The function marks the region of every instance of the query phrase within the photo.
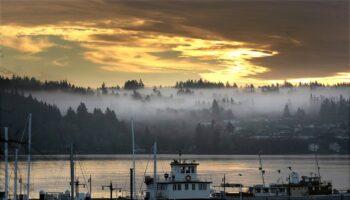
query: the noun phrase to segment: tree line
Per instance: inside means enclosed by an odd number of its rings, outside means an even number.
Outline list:
[[[89,94],[93,93],[93,92],[92,88],[88,87],[87,88],[74,85],[65,80],[55,81],[41,81],[34,78],[16,76],[12,76],[11,78],[0,76],[0,89],[3,90],[17,90],[22,91],[24,90],[29,91],[42,90],[47,91],[60,90],[69,92],[73,92],[83,94]]]
[[[1,105],[0,125],[9,127],[11,140],[20,140],[27,119],[28,113],[32,113],[32,134],[34,153],[51,154],[59,154],[66,153],[68,145],[72,142],[76,144],[79,153],[100,154],[107,154],[111,153],[126,154],[131,152],[131,134],[130,121],[120,120],[115,112],[108,108],[104,110],[95,108],[90,113],[85,104],[81,103],[76,109],[69,108],[64,116],[57,107],[37,100],[30,95],[26,96],[15,90],[11,91],[1,91],[0,95]],[[224,123],[225,119],[234,119],[232,111],[223,109],[215,99],[210,108],[196,111],[189,111],[192,121],[185,119],[156,121],[153,125],[146,122],[135,122],[136,144],[139,153],[148,153],[153,141],[157,140],[159,145],[160,153],[177,153],[180,149],[185,153],[212,154],[255,154],[261,150],[265,153],[276,154],[307,153],[308,140],[300,140],[292,137],[281,139],[256,139],[248,136],[261,129],[250,129],[251,125],[245,126],[249,129],[238,131],[232,122]],[[350,100],[343,99],[337,103],[325,98],[322,103],[319,119],[333,111],[334,103],[336,112],[333,117],[341,112],[349,111]],[[324,132],[317,141],[327,147],[329,142],[335,141],[342,145],[342,152],[347,152],[348,146],[344,140],[337,141],[330,133]],[[292,119],[287,105],[282,112],[286,124],[294,123],[293,119],[305,117],[304,111],[299,109]],[[210,123],[197,122],[199,116],[204,116]],[[173,112],[168,109],[161,112]]]
[[[66,80],[54,81],[49,80],[41,81],[35,78],[26,76],[22,77],[18,76],[6,77],[0,76],[0,89],[14,89],[31,91],[36,90],[43,90],[47,91],[60,90],[70,92],[74,92],[82,94],[93,94],[96,90],[89,87],[85,87],[77,86],[71,83]],[[247,92],[255,92],[255,88],[260,88],[262,92],[279,92],[279,88],[285,88],[308,87],[312,89],[319,87],[332,87],[337,88],[346,87],[350,87],[350,83],[339,83],[331,85],[322,84],[316,81],[314,82],[293,84],[287,81],[282,84],[277,83],[275,84],[265,85],[257,87],[253,84],[247,84],[243,86],[239,86],[243,89]],[[233,88],[237,88],[239,87],[235,82],[231,84],[228,82],[224,83],[220,82],[213,82],[201,79],[195,80],[180,81],[176,82],[173,87],[179,89],[178,94],[190,94],[192,91],[189,89],[202,89]],[[135,80],[126,80],[121,88],[119,85],[113,86],[108,86],[103,82],[100,87],[97,88],[97,91],[101,91],[102,94],[109,94],[108,90],[113,89],[120,90],[118,89],[132,90],[136,90],[146,88],[144,83],[141,78],[139,81]]]

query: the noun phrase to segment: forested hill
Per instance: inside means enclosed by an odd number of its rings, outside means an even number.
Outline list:
[[[76,86],[72,84],[65,80],[57,81],[40,81],[34,78],[24,77],[14,76],[10,78],[8,78],[0,76],[0,89],[3,90],[9,90],[30,91],[35,91],[42,90],[47,91],[60,90],[69,92],[73,92],[77,93],[82,94],[92,93],[93,92],[91,88],[87,88]]]
[[[349,153],[349,121],[350,97],[336,91],[345,91],[347,84],[332,86],[337,88],[324,88],[325,93],[315,94],[309,94],[312,89],[301,88],[304,96],[293,88],[276,93],[276,88],[285,87],[293,87],[286,83],[282,86],[266,86],[264,90],[274,92],[270,94],[263,91],[254,92],[254,85],[247,86],[249,92],[244,89],[239,91],[233,85],[231,89],[219,89],[223,86],[204,81],[190,81],[177,84],[180,88],[162,89],[164,88],[145,89],[142,80],[127,81],[122,88],[118,86],[111,88],[102,83],[101,88],[95,89],[77,87],[65,81],[51,81],[41,82],[35,79],[29,78],[11,77],[13,78],[0,78],[0,119],[1,127],[8,126],[10,139],[16,141],[21,140],[28,114],[32,112],[33,153],[40,154],[58,154],[67,153],[67,148],[72,141],[78,149],[78,153],[101,154],[126,154],[131,152],[131,143],[130,116],[139,117],[135,124],[136,144],[138,153],[149,153],[152,143],[157,140],[160,153],[176,153],[180,150],[185,153],[198,154],[256,154],[261,151],[265,154],[297,154],[310,153],[308,147],[313,144],[318,144],[320,148],[319,153]],[[214,87],[208,92],[194,91],[203,87]],[[54,95],[54,101],[46,101],[44,96]],[[296,96],[295,101],[305,101],[298,104],[287,98]],[[56,107],[62,101],[69,106]],[[263,114],[256,114],[258,109],[265,109]],[[250,112],[250,117],[244,117],[244,112]],[[14,150],[14,142],[9,145]],[[1,132],[0,141],[4,141]],[[135,111],[131,115],[127,115],[131,111]],[[113,93],[108,90],[118,90]],[[273,106],[269,106],[273,100]],[[39,96],[44,97],[39,100]],[[20,150],[24,153],[25,149]],[[207,84],[211,86],[202,86]],[[26,140],[25,136],[22,141]]]
[[[86,107],[83,103],[78,107],[76,111],[72,109],[68,110],[66,115],[62,116],[59,110],[56,106],[37,101],[30,95],[26,97],[16,92],[1,92],[2,108],[1,116],[2,126],[9,126],[9,136],[14,140],[21,140],[22,132],[28,117],[28,113],[32,113],[32,136],[34,152],[41,153],[62,153],[66,152],[68,144],[72,142],[77,145],[78,149],[82,152],[91,153],[110,153],[115,152],[124,153],[128,153],[128,148],[130,141],[129,133],[124,122],[118,120],[114,112],[108,109],[104,111],[96,109],[91,113],[88,112]]]
[[[76,144],[79,153],[100,154],[107,154],[111,153],[122,154],[126,154],[131,152],[130,121],[125,122],[118,119],[115,112],[107,108],[106,110],[94,109],[93,112],[88,112],[86,107],[82,102],[75,111],[71,107],[63,117],[57,107],[36,100],[30,95],[26,97],[17,92],[1,92],[2,109],[1,116],[2,126],[9,126],[9,135],[11,140],[20,140],[27,119],[28,113],[32,113],[32,132],[33,150],[34,154],[58,154],[67,153],[67,147],[72,142]],[[265,154],[290,154],[309,153],[307,147],[310,142],[309,140],[302,140],[295,138],[280,139],[272,138],[268,140],[262,140],[258,138],[245,137],[241,134],[235,134],[235,127],[230,123],[223,127],[218,123],[213,122],[210,126],[199,124],[191,131],[179,127],[177,123],[168,122],[167,124],[160,124],[157,132],[153,131],[145,124],[136,128],[136,142],[139,153],[147,153],[155,139],[159,142],[160,153],[177,153],[180,149],[185,153],[212,154],[255,154],[262,150]],[[348,140],[343,140],[323,135],[313,142],[317,141],[319,145],[328,146],[329,142],[335,142],[343,148],[337,153],[349,153]],[[333,153],[329,149],[324,149],[319,153]],[[219,112],[219,108],[214,104],[212,109]],[[14,149],[14,143],[9,146]],[[21,152],[25,152],[24,148]]]

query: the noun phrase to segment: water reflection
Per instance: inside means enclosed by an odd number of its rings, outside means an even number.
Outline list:
[[[92,178],[92,191],[94,197],[109,197],[108,191],[102,189],[102,185],[106,185],[113,181],[121,190],[116,191],[118,195],[127,195],[129,188],[129,170],[132,165],[129,155],[101,155],[97,156],[81,155],[77,158],[75,171],[80,182],[88,185],[88,179],[91,174]],[[211,179],[214,186],[221,183],[223,175],[226,174],[226,182],[233,183],[242,183],[246,185],[261,184],[262,180],[258,169],[259,165],[258,157],[254,156],[236,155],[232,156],[220,155],[184,155],[181,159],[195,160],[199,162],[198,172],[202,175]],[[32,196],[36,198],[41,190],[53,192],[62,192],[69,189],[70,174],[69,169],[69,162],[67,156],[44,157],[46,158],[34,157],[32,164]],[[298,155],[278,156],[270,155],[268,156],[262,156],[263,160],[263,166],[266,172],[265,177],[266,183],[286,181],[289,171],[288,166],[290,166],[301,175],[309,175],[317,172],[313,155]],[[321,175],[323,179],[332,181],[335,188],[340,189],[350,189],[349,155],[328,155],[326,156],[319,156],[319,161],[321,169]],[[152,175],[153,163],[151,155],[137,155],[136,170],[137,191],[140,192],[144,190],[143,178],[146,173]],[[161,176],[165,173],[170,171],[169,163],[173,159],[177,159],[178,155],[158,155],[158,171]],[[26,181],[26,162],[22,160],[19,164],[19,176]],[[79,189],[83,192],[87,191],[87,187]],[[13,185],[13,180],[10,180],[11,190]],[[23,185],[22,192],[26,189]],[[13,177],[13,171],[10,175]],[[13,170],[13,166],[9,169]],[[281,170],[279,174],[277,170]]]

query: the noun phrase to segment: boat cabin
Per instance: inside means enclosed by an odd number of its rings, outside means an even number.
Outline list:
[[[287,196],[288,194],[288,188],[286,185],[272,184],[268,186],[258,185],[254,185],[254,186],[250,188],[250,192],[255,196],[259,197],[278,196]]]
[[[209,199],[211,191],[211,181],[207,180],[201,180],[197,173],[197,168],[199,164],[194,161],[185,161],[175,160],[170,163],[171,169],[170,175],[166,172],[162,178],[157,176],[155,181],[149,176],[145,176],[145,182],[147,186],[146,196],[145,198],[146,200],[151,199]]]

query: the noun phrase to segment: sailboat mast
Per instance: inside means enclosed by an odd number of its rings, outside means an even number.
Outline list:
[[[27,200],[31,199],[30,198],[30,179],[31,163],[31,139],[32,123],[32,115],[33,114],[29,113],[29,117],[28,130],[28,158],[27,162],[28,166],[27,171],[28,169],[27,174]]]
[[[5,161],[5,198],[3,199],[8,200],[9,185],[9,181],[8,164],[8,129],[6,126],[4,129],[4,134],[5,140],[4,147],[5,149],[4,148],[5,159],[4,157]]]
[[[14,200],[17,200],[17,187],[18,171],[18,150],[16,147],[15,152],[15,162],[14,177]]]
[[[71,171],[70,175],[71,181],[70,180],[71,190],[71,195],[70,199],[73,200],[74,200],[74,185],[75,181],[74,178],[75,180],[74,167],[74,157],[73,159],[74,152],[74,148],[73,144],[71,144],[70,149],[70,173]]]
[[[133,185],[131,193],[135,194],[134,189],[135,191],[135,174],[136,176],[135,167],[135,147],[134,134],[133,119],[131,121],[132,137],[132,159],[133,173],[132,171],[133,175]],[[135,196],[134,194],[133,196]]]
[[[318,161],[317,152],[315,152],[315,157],[316,165],[318,172],[318,176],[321,182],[320,169]]]
[[[259,169],[261,172],[262,180],[264,188],[265,187],[264,172],[262,165],[261,156],[259,152],[259,158],[260,168]]]
[[[156,198],[157,196],[157,144],[158,143],[154,142],[154,147],[153,152],[154,156],[153,154],[154,160],[154,182],[153,180],[154,186],[154,199],[158,199]]]

